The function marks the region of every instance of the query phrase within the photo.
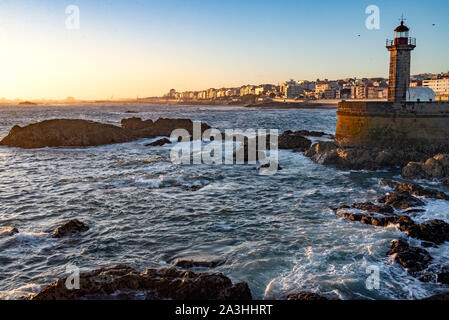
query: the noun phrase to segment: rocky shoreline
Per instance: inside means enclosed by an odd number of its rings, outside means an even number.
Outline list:
[[[178,260],[171,268],[151,269],[140,272],[126,265],[106,267],[81,274],[81,290],[68,290],[65,285],[68,277],[62,278],[47,286],[39,293],[29,298],[35,300],[68,299],[172,299],[252,300],[251,291],[246,283],[233,284],[230,279],[221,274],[204,272],[193,273],[192,269],[212,269],[221,264],[221,261],[200,261]],[[429,198],[449,201],[449,195],[435,189],[427,189],[415,183],[380,180],[380,184],[394,190],[377,199],[376,203],[369,202],[346,204],[332,210],[342,218],[376,227],[396,226],[405,236],[400,239],[392,239],[390,249],[386,254],[394,262],[402,266],[408,273],[422,281],[433,281],[443,284],[449,284],[449,264],[430,268],[433,258],[425,248],[436,247],[449,240],[449,224],[442,220],[435,219],[416,224],[412,217],[422,212],[423,201],[419,198]],[[343,148],[333,141],[319,141],[313,144],[307,137],[334,139],[333,135],[322,132],[300,130],[295,132],[288,130],[278,136],[278,148],[303,153],[307,157],[320,164],[334,166],[340,169],[363,170],[373,170],[402,167],[402,177],[409,179],[436,179],[448,185],[449,177],[449,156],[445,154],[430,156],[421,152],[383,149]],[[184,129],[192,135],[194,123],[188,119],[159,119],[155,121],[130,118],[122,120],[121,127],[83,120],[60,119],[49,120],[23,127],[14,126],[0,144],[5,146],[25,148],[62,147],[84,147],[133,141],[142,138],[169,137],[174,129]],[[62,238],[89,231],[89,227],[75,218],[48,232],[52,238]],[[309,292],[297,292],[284,298],[290,300],[322,300],[328,298]],[[13,236],[20,231],[11,225],[0,228],[0,238]],[[163,138],[146,145],[154,147],[172,143],[167,138]],[[421,241],[421,247],[410,246],[407,237]],[[432,299],[448,299],[449,293],[427,298]],[[248,161],[248,139],[243,145],[246,161]],[[267,149],[271,148],[270,137],[266,135]],[[212,127],[203,123],[201,133]]]

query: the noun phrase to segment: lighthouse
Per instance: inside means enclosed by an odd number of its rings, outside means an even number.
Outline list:
[[[409,28],[404,25],[404,20],[402,19],[401,23],[395,30],[395,40],[387,40],[386,46],[390,53],[389,89],[388,90],[388,101],[398,103],[405,102],[410,83],[410,74],[411,52],[416,46],[416,38],[409,38]]]

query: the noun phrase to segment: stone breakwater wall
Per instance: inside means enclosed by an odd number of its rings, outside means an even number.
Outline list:
[[[341,101],[338,108],[338,119],[335,140],[341,147],[383,148],[431,153],[449,152],[449,102],[408,102],[404,103],[384,102],[353,102]]]

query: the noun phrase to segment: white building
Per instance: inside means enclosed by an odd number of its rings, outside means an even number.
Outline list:
[[[449,94],[449,78],[441,78],[443,79],[429,80],[424,80],[423,83],[423,87],[427,87],[432,89],[435,93],[437,95],[444,95]]]

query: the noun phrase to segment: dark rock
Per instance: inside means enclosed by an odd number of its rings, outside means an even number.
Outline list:
[[[415,275],[418,272],[422,271],[427,268],[432,260],[432,258],[426,250],[416,247],[410,247],[409,244],[401,240],[393,240],[390,245],[390,249],[387,254],[393,256],[393,261],[400,264],[410,273]]]
[[[403,182],[399,183],[388,180],[382,179],[378,184],[388,186],[399,192],[406,192],[412,195],[421,197],[438,199],[449,200],[449,195],[445,194],[445,193],[435,189],[425,188],[417,184],[413,183],[409,183]]]
[[[306,136],[313,137],[321,137],[326,136],[333,137],[333,135],[324,132],[318,131],[300,130],[299,131],[295,131],[294,133],[291,131],[287,131],[287,132],[295,134],[296,135]]]
[[[287,299],[290,300],[309,301],[317,301],[330,300],[325,297],[311,292],[298,292],[300,293],[292,294],[288,295]]]
[[[147,144],[144,145],[146,146],[162,146],[166,144],[171,144],[171,141],[169,139],[165,138],[161,139],[160,139],[154,142]]]
[[[54,120],[48,120],[33,124],[24,127],[14,126],[6,137],[0,143],[0,145],[5,145],[11,147],[18,147],[28,149],[50,147],[79,147],[96,146],[117,143],[121,143],[130,141],[134,139],[131,135],[122,128],[112,125],[83,120],[56,119]]]
[[[305,155],[318,163],[326,165],[333,165],[340,169],[369,170],[375,170],[405,165],[412,159],[420,159],[425,158],[425,155],[421,153],[384,149],[353,147],[342,147],[335,142],[325,141],[321,141],[316,143],[304,153]]]
[[[222,261],[203,261],[183,260],[178,259],[172,264],[176,267],[185,269],[200,268],[213,268],[223,263]]]
[[[449,272],[443,272],[441,273],[437,273],[437,282],[440,283],[444,284],[449,285]]]
[[[76,219],[73,219],[63,225],[56,228],[52,233],[52,237],[55,238],[59,238],[69,236],[73,234],[78,233],[85,232],[89,230],[89,227],[87,226],[83,223]]]
[[[358,209],[367,211],[371,212],[382,213],[394,213],[394,209],[391,206],[387,205],[381,205],[381,206],[373,204],[374,203],[368,202],[364,202],[366,203],[356,203],[352,204],[352,207]]]
[[[13,236],[14,235],[18,233],[19,233],[19,231],[16,227],[10,226],[0,226],[0,238]]]
[[[449,241],[449,224],[444,221],[440,220],[432,220],[421,223],[422,224],[417,224],[410,226],[404,230],[409,236],[422,240],[430,242],[437,244],[441,244],[445,242],[445,241]]]
[[[391,225],[399,225],[400,228],[406,228],[409,226],[414,224],[413,220],[406,216],[400,216],[393,214],[385,212],[386,213],[379,213],[361,212],[347,211],[341,208],[336,212],[339,216],[350,220],[356,222],[360,222],[366,224],[375,226],[384,227]]]
[[[385,205],[390,206],[396,209],[401,210],[407,209],[411,207],[422,206],[424,205],[424,202],[410,195],[409,193],[405,192],[394,192],[392,193],[387,195],[379,198],[378,200],[380,203],[384,203]]]
[[[121,119],[121,126],[123,129],[132,131],[141,130],[150,127],[152,127],[154,123],[151,119],[143,121],[141,118],[134,117],[136,118]]]
[[[132,118],[128,119],[123,119],[121,123],[123,129],[127,130],[131,134],[136,137],[141,138],[152,138],[162,136],[170,137],[173,131],[177,129],[185,129],[191,137],[193,134],[193,130],[194,124],[192,120],[188,119],[174,119],[160,118],[156,121],[148,120],[144,121],[140,118]],[[203,134],[206,130],[211,128],[210,126],[204,123],[201,123],[201,134]],[[198,139],[202,139],[199,136]]]
[[[271,164],[270,166],[270,163],[264,163],[266,164],[262,164],[259,168],[260,169],[265,169],[270,168]],[[279,171],[283,169],[281,167],[278,163],[277,165],[277,170]],[[275,163],[274,166],[276,166]]]
[[[128,110],[124,113],[129,114],[136,114],[140,112],[132,110]]]
[[[221,274],[195,273],[188,271],[182,271],[175,268],[150,269],[140,273],[131,267],[120,265],[114,267],[104,268],[80,274],[80,290],[68,290],[65,284],[67,276],[47,286],[39,293],[33,296],[30,300],[68,300],[91,299],[112,299],[114,293],[122,292],[120,299],[136,299],[137,292],[142,300],[142,292],[145,299],[156,300],[168,299],[177,300],[252,300],[250,289],[246,283],[238,283],[233,285],[230,279]]]
[[[291,133],[287,131],[288,132],[285,132],[279,136],[278,144],[278,148],[281,149],[295,149],[296,151],[303,152],[310,148],[311,144],[312,144],[311,140],[308,139],[302,136],[297,134]]]
[[[339,156],[337,150],[337,145],[333,142],[325,141],[321,141],[311,146],[308,150],[305,151],[305,156],[309,157],[314,161],[320,164],[327,165],[339,165]]]
[[[445,301],[449,300],[449,291],[447,292],[445,292],[434,295],[423,299],[421,300],[426,300],[441,301]]]

